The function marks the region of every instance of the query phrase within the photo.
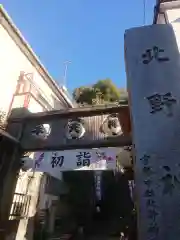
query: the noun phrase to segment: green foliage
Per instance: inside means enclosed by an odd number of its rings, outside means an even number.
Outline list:
[[[91,86],[83,86],[75,89],[73,93],[73,96],[77,103],[82,104],[94,105],[104,103],[112,103],[117,102],[121,99],[127,99],[127,93],[125,89],[118,89],[110,79],[106,79],[102,80],[99,80],[98,82]]]
[[[77,103],[83,104],[86,103],[84,104],[89,104],[89,105],[93,104],[93,99],[97,98],[96,97],[96,93],[94,88],[92,87],[79,87],[81,88],[76,88],[73,93],[73,96]]]
[[[120,98],[120,94],[119,90],[113,83],[110,79],[104,79],[106,80],[101,80],[96,83],[93,87],[99,91],[102,95],[102,99],[106,102],[114,102],[119,100]]]

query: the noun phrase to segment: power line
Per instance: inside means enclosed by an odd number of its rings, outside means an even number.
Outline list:
[[[146,0],[143,0],[143,25],[147,24],[146,23]]]

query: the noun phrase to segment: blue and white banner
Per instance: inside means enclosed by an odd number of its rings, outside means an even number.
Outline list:
[[[39,153],[35,153],[35,160],[27,157],[23,158],[23,168],[28,169],[32,168],[35,171],[46,172],[53,176],[59,175],[57,174],[62,171],[83,170],[112,170],[116,168],[116,156],[118,152],[118,148],[103,148],[99,149],[89,149],[71,150],[51,152]]]

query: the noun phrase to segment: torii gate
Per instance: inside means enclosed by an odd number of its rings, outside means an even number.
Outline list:
[[[20,160],[25,152],[48,151],[52,151],[78,149],[86,149],[108,147],[122,147],[131,145],[129,108],[126,102],[125,104],[111,105],[105,105],[93,107],[53,111],[49,112],[32,114],[26,108],[13,109],[8,121],[8,125],[6,131],[16,140],[16,144],[7,145],[7,142],[4,143],[5,147],[3,150],[4,158],[1,158],[3,162],[8,160],[2,169],[3,175],[0,171],[0,177],[3,176],[1,180],[2,182],[0,209],[0,220],[3,221],[7,220],[9,215],[12,199],[16,184],[17,174],[21,166]],[[121,134],[114,135],[110,136],[105,134],[107,133],[99,130],[102,128],[102,121],[107,117],[111,117],[112,124],[112,128],[117,128],[113,125],[114,118],[121,126]],[[67,137],[67,128],[69,128],[72,133],[73,126],[75,122],[81,124],[75,126],[75,129],[77,126],[79,132],[82,136],[77,139],[72,136],[72,138]],[[46,131],[45,127],[50,126],[50,130]],[[94,120],[94,124],[91,124],[92,117]],[[81,125],[82,125],[85,130],[80,129]],[[81,134],[82,130],[86,133]],[[8,158],[6,155],[8,153]]]
[[[47,151],[71,149],[125,146],[133,144],[135,151],[135,161],[134,166],[136,189],[136,193],[138,220],[138,240],[179,240],[180,232],[180,157],[180,129],[179,125],[180,117],[180,85],[179,81],[180,63],[180,57],[173,29],[171,25],[154,25],[145,27],[128,30],[125,34],[125,56],[129,95],[132,131],[132,143],[130,132],[130,120],[128,106],[103,106],[55,111],[45,113],[29,114],[21,109],[12,112],[8,122],[7,132],[13,136],[18,144],[8,145],[4,138],[1,143],[1,161],[6,162],[1,169],[0,175],[2,187],[1,191],[0,214],[1,219],[5,219],[8,217],[12,200],[14,182],[17,172],[20,167],[20,159],[23,153],[27,151]],[[121,136],[105,137],[96,136],[88,139],[70,140],[63,140],[59,136],[65,134],[65,126],[69,118],[70,119],[85,118],[104,114],[117,114],[124,132]],[[41,140],[32,135],[32,130],[46,123],[51,125],[51,133],[48,138]]]

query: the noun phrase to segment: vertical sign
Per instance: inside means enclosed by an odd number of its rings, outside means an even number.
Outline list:
[[[145,27],[131,29],[125,32],[125,56],[129,95],[133,136],[133,140],[136,155],[135,168],[136,193],[138,206],[138,240],[180,240],[180,104],[180,59],[176,41],[171,25],[153,25]]]
[[[101,200],[101,182],[102,172],[100,171],[94,171],[94,175],[95,189],[96,198],[98,202]]]

